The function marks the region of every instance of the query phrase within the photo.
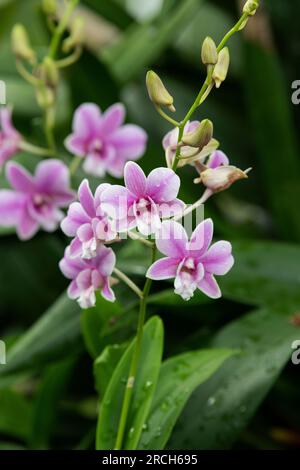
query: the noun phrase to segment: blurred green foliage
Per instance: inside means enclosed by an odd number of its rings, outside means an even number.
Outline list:
[[[272,51],[259,37],[257,29],[251,41],[239,34],[230,43],[232,61],[229,77],[220,90],[213,93],[198,113],[199,118],[208,117],[214,121],[216,137],[234,165],[244,168],[253,167],[249,180],[236,185],[207,204],[206,215],[214,218],[217,239],[227,238],[233,241],[236,264],[231,273],[221,281],[224,299],[214,302],[199,294],[188,304],[171,294],[171,284],[155,284],[149,302],[149,313],[161,316],[165,327],[165,343],[164,358],[202,348],[232,348],[242,350],[242,354],[230,359],[215,375],[196,389],[188,402],[169,440],[168,448],[290,448],[297,444],[276,438],[273,430],[279,428],[300,435],[297,367],[290,363],[291,342],[300,338],[300,331],[292,320],[300,307],[300,225],[299,220],[300,166],[298,129],[300,112],[291,102],[291,82],[297,79],[300,44],[298,17],[300,1],[264,0],[263,4],[273,43]],[[0,231],[0,336],[8,345],[7,365],[0,367],[0,448],[94,448],[97,417],[97,395],[93,374],[93,361],[100,401],[107,385],[106,374],[111,374],[120,357],[111,345],[119,344],[119,352],[123,352],[134,333],[136,321],[136,301],[124,286],[115,287],[119,303],[112,307],[99,299],[96,308],[85,312],[81,317],[79,307],[63,293],[67,285],[57,266],[67,242],[62,234],[48,235],[41,233],[29,242],[21,243],[11,232]],[[165,163],[160,140],[170,128],[156,113],[149,102],[144,84],[145,72],[151,67],[161,75],[175,98],[178,118],[182,117],[192,102],[204,78],[204,71],[200,63],[200,44],[208,33],[218,41],[234,22],[238,13],[235,2],[192,0],[167,0],[155,2],[127,0],[87,0],[80,2],[94,15],[90,33],[100,32],[101,40],[85,51],[80,61],[63,76],[58,104],[57,137],[62,141],[69,131],[73,111],[81,102],[94,101],[104,108],[121,99],[128,108],[128,120],[144,127],[149,134],[149,147],[140,164],[147,171]],[[6,81],[8,102],[14,105],[14,118],[18,128],[31,140],[43,146],[41,118],[32,89],[17,74],[10,48],[10,29],[15,22],[22,21],[28,29],[34,46],[41,53],[51,38],[38,0],[0,0],[0,79]],[[129,242],[118,247],[118,265],[139,283],[150,261],[137,245]],[[182,171],[182,197],[189,203],[199,197],[200,186],[192,185],[193,169],[186,167]],[[17,158],[31,169],[35,165],[36,157],[23,154]],[[104,23],[114,32],[106,42]],[[200,385],[201,379],[191,371],[191,380]],[[69,158],[61,145],[62,158]],[[2,173],[0,187],[6,184]],[[99,382],[99,369],[104,378]],[[94,187],[100,180],[92,180]],[[73,183],[78,184],[82,174]]]

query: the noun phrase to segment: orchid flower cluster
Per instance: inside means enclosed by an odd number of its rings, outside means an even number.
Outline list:
[[[37,99],[44,115],[44,129],[47,148],[38,147],[26,141],[12,123],[12,108],[2,108],[0,115],[0,164],[4,169],[10,189],[0,189],[0,226],[14,226],[20,239],[27,240],[35,235],[39,229],[52,232],[60,227],[71,240],[60,263],[61,272],[71,281],[68,290],[69,298],[77,300],[82,309],[93,307],[96,303],[96,294],[98,290],[107,301],[115,302],[115,294],[112,288],[116,280],[113,275],[128,285],[140,298],[140,325],[144,320],[147,300],[152,280],[174,280],[174,293],[189,301],[197,289],[213,299],[220,298],[221,292],[215,277],[227,274],[234,264],[231,244],[227,241],[213,242],[213,223],[211,219],[202,220],[189,236],[182,223],[188,215],[201,206],[214,194],[227,189],[236,181],[247,177],[249,170],[244,171],[230,164],[228,157],[219,148],[219,143],[213,136],[213,123],[208,119],[190,121],[193,114],[206,99],[214,88],[219,88],[226,78],[230,62],[229,50],[225,45],[232,34],[244,28],[249,18],[255,14],[259,2],[247,0],[241,18],[217,47],[212,38],[207,37],[202,46],[201,58],[207,73],[203,86],[183,120],[177,122],[168,112],[175,112],[174,100],[157,74],[152,71],[147,72],[146,83],[149,97],[159,114],[174,127],[163,139],[162,145],[166,164],[154,169],[147,176],[135,161],[144,155],[147,143],[147,134],[140,126],[125,123],[125,107],[119,103],[113,105],[104,112],[94,103],[84,103],[74,112],[72,132],[65,140],[65,148],[74,156],[69,166],[59,159],[54,131],[59,71],[78,60],[82,49],[83,25],[77,17],[71,25],[70,34],[63,42],[61,51],[70,55],[62,59],[56,59],[66,25],[78,1],[70,0],[58,26],[49,2],[45,2],[49,19],[54,25],[54,32],[48,53],[39,64],[23,25],[14,26],[12,37],[17,67],[22,76],[35,87]],[[115,243],[122,243],[127,237],[152,249],[152,263],[146,273],[146,280],[143,290],[117,268],[117,260],[113,248]],[[195,170],[194,183],[203,185],[203,195],[189,207],[179,197],[181,181],[177,171],[187,165]],[[107,173],[115,178],[124,178],[124,185],[101,182],[93,193],[88,180],[84,178],[76,192],[71,187],[71,179],[81,163],[86,174],[103,179]],[[47,158],[38,163],[32,175],[21,164],[12,161],[22,150]],[[157,260],[157,252],[163,255]]]

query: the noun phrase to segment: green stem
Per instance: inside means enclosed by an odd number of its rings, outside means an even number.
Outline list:
[[[152,283],[151,279],[147,278],[143,291],[143,295],[140,301],[139,317],[137,330],[136,343],[131,362],[130,370],[125,390],[122,407],[118,430],[115,447],[115,450],[121,450],[122,448],[126,427],[133,391],[135,380],[139,362],[139,358],[141,350],[143,334],[143,329],[145,320],[147,301]],[[152,255],[152,264],[156,258],[156,248],[154,244]]]
[[[118,278],[124,282],[133,292],[137,294],[137,295],[141,300],[143,297],[143,293],[135,283],[126,275],[123,272],[116,268],[114,268],[114,272]]]
[[[203,102],[209,94],[212,88],[213,88],[212,83],[213,67],[209,67],[206,78],[194,102],[188,111],[184,119],[179,125],[179,131],[177,145],[176,153],[173,161],[172,168],[175,172],[176,171],[180,158],[180,148],[179,144],[182,138],[185,126],[194,113],[198,106],[203,103]],[[235,25],[224,37],[221,41],[217,49],[219,53],[226,43],[233,34],[238,31],[248,16],[245,12],[239,20]]]
[[[64,13],[53,35],[49,50],[48,56],[54,60],[56,56],[60,42],[65,30],[67,27],[69,19],[71,15],[79,0],[69,0],[69,1],[66,8]]]
[[[82,47],[77,47],[72,54],[65,58],[55,62],[56,67],[59,68],[65,68],[70,66],[77,62],[80,57],[82,53]]]
[[[25,141],[21,141],[19,145],[19,146],[21,149],[34,155],[37,155],[43,157],[43,156],[48,157],[52,157],[56,156],[55,152],[51,149],[48,149],[40,147]]]
[[[69,166],[69,170],[71,175],[73,176],[76,172],[82,160],[83,159],[79,156],[74,156],[74,157],[71,162]]]
[[[155,106],[156,109],[159,114],[166,120],[176,127],[179,127],[180,125],[180,123],[172,118],[163,111],[159,106]]]
[[[50,107],[45,109],[44,122],[44,130],[48,146],[54,152],[56,152],[56,144],[54,134],[54,115],[55,111],[53,107]]]

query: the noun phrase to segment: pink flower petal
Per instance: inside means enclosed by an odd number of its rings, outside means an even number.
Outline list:
[[[97,253],[97,258],[94,259],[94,261],[100,274],[104,277],[109,277],[112,273],[115,266],[116,261],[116,257],[115,254],[112,249],[104,246],[100,246]]]
[[[118,157],[124,160],[133,160],[138,158],[142,156],[145,150],[147,139],[147,134],[143,129],[138,126],[130,124],[126,124],[120,128],[115,131],[112,135],[108,136],[108,142],[115,147]]]
[[[26,196],[11,190],[0,190],[0,226],[13,226],[17,225],[22,213],[27,198]]]
[[[66,247],[64,258],[60,261],[59,266],[62,272],[66,278],[71,279],[75,279],[80,271],[84,268],[85,264],[80,258],[72,259],[70,256],[70,247]]]
[[[129,207],[133,204],[134,201],[132,197],[129,193],[127,189],[122,186],[118,185],[114,185],[102,192],[102,208],[109,216],[115,220],[127,220]]]
[[[211,219],[206,219],[197,226],[193,233],[191,237],[189,247],[191,257],[192,255],[195,259],[201,257],[206,252],[208,248],[211,243],[213,235],[213,223]]]
[[[219,287],[213,275],[209,273],[205,273],[204,277],[203,278],[198,284],[198,288],[209,297],[215,299],[220,298],[221,296],[221,292]]]
[[[102,296],[107,300],[111,302],[113,302],[116,300],[115,295],[109,284],[109,280],[107,279],[101,291]]]
[[[124,178],[125,184],[127,188],[132,194],[138,198],[144,197],[146,190],[146,181],[147,183],[146,177],[143,171],[138,164],[133,162],[129,162],[125,164]]]
[[[170,258],[181,259],[185,257],[187,253],[188,245],[188,238],[185,230],[182,225],[177,222],[171,221],[164,221],[158,234],[156,240],[156,244],[159,251]]]
[[[74,155],[76,155],[80,157],[84,157],[86,156],[87,148],[87,141],[83,139],[84,138],[75,134],[71,134],[65,139],[64,144],[67,150]]]
[[[63,207],[67,205],[74,200],[74,194],[70,187],[70,176],[68,167],[61,161],[54,159],[41,161],[37,166],[35,174],[36,186],[37,191],[50,196],[54,199],[56,203]]]
[[[6,169],[6,176],[11,185],[15,190],[26,193],[32,193],[35,189],[35,185],[34,180],[31,174],[24,168],[20,165],[12,162],[7,164]]]
[[[17,226],[17,233],[20,239],[23,240],[27,240],[31,238],[35,235],[39,228],[39,223],[30,216],[28,212],[25,209],[22,214],[19,222]]]
[[[86,213],[91,217],[95,217],[96,213],[95,210],[94,202],[94,198],[89,186],[89,182],[86,178],[85,180],[83,180],[79,187],[78,192],[78,197],[81,204]]]
[[[96,104],[90,103],[85,103],[78,107],[74,115],[73,126],[73,130],[76,135],[85,139],[93,137],[98,134],[102,119],[101,112],[100,108]]]
[[[77,235],[80,241],[82,242],[86,242],[90,240],[94,235],[92,227],[90,223],[89,223],[81,225],[78,229],[77,234]]]
[[[62,221],[61,226],[62,231],[68,236],[73,237],[75,236],[78,229],[82,224],[90,222],[90,218],[85,212],[79,202],[75,202],[70,205],[68,212],[67,217]]]
[[[176,277],[178,262],[176,259],[170,258],[162,258],[154,263],[148,270],[146,274],[147,277],[154,280],[161,280],[170,279]]]
[[[209,168],[213,169],[218,167],[222,165],[229,165],[229,160],[228,158],[222,151],[216,150],[209,158],[207,165]]]
[[[69,253],[71,258],[75,258],[81,255],[82,253],[82,244],[78,237],[75,237],[72,241],[70,245],[70,248]]]
[[[67,291],[69,298],[74,300],[78,298],[80,295],[80,291],[77,284],[76,280],[73,280],[70,284]]]
[[[156,168],[150,172],[147,178],[147,193],[156,203],[163,202],[169,202],[176,198],[178,194],[180,186],[180,180],[178,176],[173,170],[166,168]]]
[[[172,202],[168,202],[159,204],[158,209],[159,207],[159,213],[161,218],[169,218],[173,217],[178,216],[183,213],[185,206],[186,206],[184,202],[180,200],[175,198]]]
[[[232,251],[232,247],[230,243],[226,241],[219,241],[211,246],[210,248],[204,256],[201,261],[204,265],[207,272],[217,275],[223,275],[227,274],[232,267],[234,263],[234,259],[231,253]]]
[[[100,127],[101,134],[105,137],[115,131],[123,124],[125,117],[125,110],[124,105],[120,103],[116,103],[108,108],[105,112],[102,117],[102,121]]]

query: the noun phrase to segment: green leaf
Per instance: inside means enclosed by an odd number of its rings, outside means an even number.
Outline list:
[[[105,348],[100,356],[95,360],[94,364],[94,368],[95,384],[100,398],[104,397],[106,389],[115,370],[127,346],[126,344],[113,344],[115,345],[110,345]]]
[[[35,449],[47,449],[49,445],[49,440],[55,426],[58,412],[58,406],[62,395],[65,390],[66,386],[71,374],[74,364],[74,358],[58,363],[57,363],[47,368],[37,395],[34,402],[34,406],[32,414],[32,429],[30,441],[31,447]]]
[[[26,440],[30,432],[31,416],[31,408],[29,403],[19,394],[10,390],[2,390],[0,393],[0,433]]]
[[[300,240],[300,228],[299,207],[298,203],[300,196],[299,175],[300,177],[299,150],[296,138],[296,130],[293,123],[291,99],[288,95],[287,91],[289,87],[284,78],[281,66],[275,54],[250,42],[246,46],[245,65],[245,89],[252,125],[251,140],[255,141],[257,152],[257,160],[255,164],[261,172],[260,177],[265,194],[275,220],[277,228],[287,240]]]
[[[161,360],[163,345],[163,326],[159,317],[153,317],[145,324],[140,356],[139,361],[139,365],[132,397],[132,404],[127,421],[128,425],[126,432],[124,444],[125,449],[135,449],[141,434],[143,426],[150,408],[158,377]],[[96,446],[98,450],[106,450],[113,449],[115,445],[125,388],[128,377],[132,356],[136,342],[135,338],[126,350],[112,376],[101,405],[97,429]]]
[[[221,347],[238,348],[242,350],[242,354],[234,358],[219,371],[205,384],[199,387],[189,401],[168,444],[169,449],[227,449],[231,447],[250,420],[260,404],[275,382],[292,353],[291,345],[294,340],[299,338],[299,331],[291,324],[289,316],[294,313],[293,309],[278,310],[265,308],[242,317],[223,328],[213,342],[212,347]]]
[[[101,337],[102,331],[106,323],[122,313],[122,307],[118,302],[112,303],[108,302],[99,295],[97,295],[97,301],[95,307],[83,310],[81,317],[81,324],[82,332],[87,349],[92,357],[95,358],[101,353],[105,344],[103,338]]]
[[[64,293],[29,330],[16,342],[8,352],[7,357],[7,363],[4,367],[0,369],[0,376],[19,372],[31,368],[43,366],[56,359],[62,358],[72,353],[76,353],[82,347],[80,331],[80,309],[76,302],[70,300]]]
[[[300,249],[297,245],[273,242],[242,241],[233,243],[233,252],[235,259],[235,264],[233,268],[226,276],[218,278],[223,293],[225,297],[252,305],[285,305],[294,303],[300,300],[300,286],[299,269]]]
[[[226,349],[214,349],[189,352],[171,358],[167,360],[162,364],[156,391],[148,418],[138,446],[139,449],[156,450],[160,450],[164,448],[169,438],[173,428],[181,412],[190,396],[195,388],[212,376],[225,360],[234,354],[234,351]]]

